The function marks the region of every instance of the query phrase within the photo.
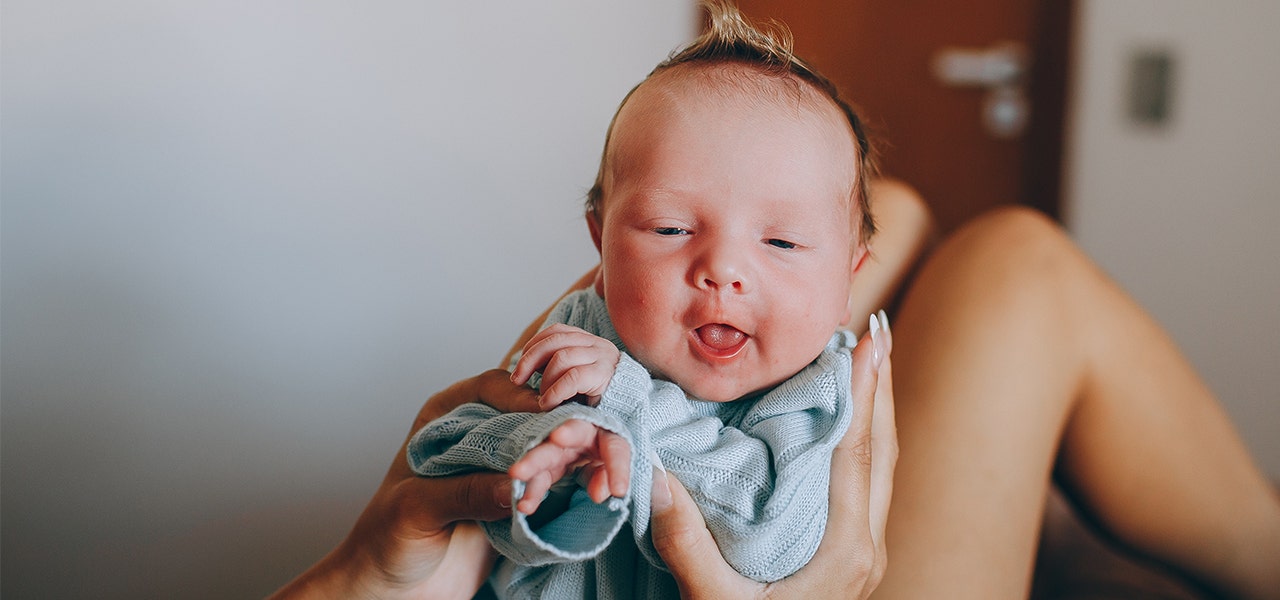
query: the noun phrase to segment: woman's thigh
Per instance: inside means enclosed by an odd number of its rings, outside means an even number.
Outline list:
[[[888,533],[889,569],[877,597],[1013,598],[1026,597],[1045,497],[1060,436],[1084,369],[1073,327],[1072,287],[1082,267],[1068,238],[1049,220],[1026,209],[1001,209],[976,220],[956,232],[935,250],[914,280],[893,323],[895,389],[901,447]]]

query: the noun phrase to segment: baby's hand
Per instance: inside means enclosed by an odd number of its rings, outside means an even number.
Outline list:
[[[576,469],[577,479],[593,501],[599,503],[611,496],[624,497],[628,489],[630,474],[630,450],[625,438],[579,419],[570,419],[553,430],[542,443],[530,450],[509,469],[508,474],[513,478],[526,482],[526,488],[515,508],[528,516],[535,512],[552,485]]]
[[[606,389],[615,371],[620,358],[620,351],[609,341],[578,328],[562,324],[555,324],[538,333],[527,342],[511,376],[511,380],[518,385],[526,384],[535,371],[543,372],[538,406],[548,411],[580,394],[587,396],[588,404],[595,405]]]

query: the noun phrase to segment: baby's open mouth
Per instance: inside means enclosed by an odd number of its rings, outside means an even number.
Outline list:
[[[697,335],[701,342],[718,354],[729,356],[735,353],[745,342],[748,336],[741,331],[729,325],[719,323],[704,325],[696,329]]]

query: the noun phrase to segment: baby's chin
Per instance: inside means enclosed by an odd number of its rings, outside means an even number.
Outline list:
[[[754,399],[762,395],[778,384],[773,384],[751,387],[743,386],[740,381],[727,382],[723,385],[709,385],[705,380],[696,385],[683,385],[678,381],[672,381],[682,388],[689,397],[708,402],[720,403],[731,402],[741,400]]]

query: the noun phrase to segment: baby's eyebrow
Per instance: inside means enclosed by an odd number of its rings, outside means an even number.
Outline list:
[[[677,189],[665,186],[646,186],[644,187],[638,187],[624,197],[624,200],[628,200],[634,203],[662,204],[663,203],[677,203],[688,194],[684,193]]]

